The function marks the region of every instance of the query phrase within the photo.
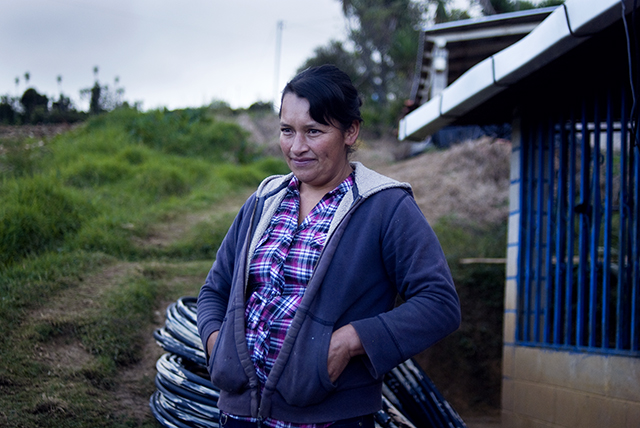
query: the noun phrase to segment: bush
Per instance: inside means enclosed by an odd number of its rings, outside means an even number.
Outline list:
[[[118,159],[126,162],[132,165],[139,165],[145,162],[149,155],[148,150],[141,146],[128,146],[118,154]]]
[[[262,172],[264,177],[272,175],[281,175],[288,174],[290,171],[286,163],[282,158],[266,157],[252,164],[253,167],[256,168]]]
[[[31,138],[26,140],[12,139],[4,139],[0,140],[0,174],[13,177],[19,177],[32,175],[40,171],[43,161],[51,153],[45,146],[43,141]]]
[[[76,163],[65,171],[65,182],[76,187],[96,187],[117,182],[126,178],[131,175],[131,168],[126,164],[112,158],[99,158]]]
[[[145,164],[138,172],[133,182],[136,193],[143,197],[156,201],[171,196],[182,196],[188,194],[190,190],[190,184],[183,170],[173,165],[164,164],[157,162],[155,163]]]
[[[65,188],[56,180],[43,177],[35,177],[26,179],[7,181],[0,191],[0,195],[3,202],[0,208],[0,264],[5,264],[19,260],[27,256],[40,253],[60,245],[70,236],[74,235],[81,227],[93,210],[89,203],[81,199]]]
[[[80,230],[68,244],[69,247],[83,250],[89,252],[97,252],[111,255],[117,257],[126,259],[135,256],[136,252],[131,242],[131,231],[128,226],[132,223],[126,223],[131,219],[125,219],[111,213],[104,213],[101,217],[95,218],[88,224]]]
[[[237,124],[226,122],[216,121],[206,108],[170,111],[164,110],[157,110],[142,114],[129,115],[125,118],[124,125],[133,138],[146,146],[165,153],[183,156],[203,157],[213,161],[227,161],[244,163],[253,159],[255,153],[248,141],[248,133]]]

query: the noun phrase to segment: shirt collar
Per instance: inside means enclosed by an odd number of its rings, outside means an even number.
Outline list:
[[[355,181],[355,172],[353,172],[335,188],[326,194],[323,198],[330,197],[341,194],[346,194],[352,187]],[[293,175],[287,187],[287,192],[295,194],[297,196],[299,196],[299,190],[300,182],[298,178],[294,175]]]

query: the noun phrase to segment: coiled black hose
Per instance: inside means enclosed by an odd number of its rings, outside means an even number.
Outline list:
[[[196,323],[196,297],[182,297],[167,307],[165,325],[154,332],[155,341],[167,352],[159,358],[156,364],[157,373],[155,381],[157,389],[150,398],[150,407],[154,416],[163,427],[176,428],[215,428],[219,419],[219,410],[217,406],[219,391],[210,382],[206,367],[206,358],[198,333]],[[411,359],[401,364],[385,376],[383,387],[382,408],[375,416],[376,428],[467,428],[462,419],[444,398],[421,368]]]

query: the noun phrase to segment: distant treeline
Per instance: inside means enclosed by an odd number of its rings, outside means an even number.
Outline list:
[[[28,88],[20,98],[7,95],[0,96],[0,125],[54,124],[61,123],[74,123],[84,121],[93,115],[110,111],[120,108],[132,108],[139,111],[139,103],[130,104],[122,99],[123,89],[119,88],[114,91],[110,91],[108,86],[100,86],[97,81],[94,87],[81,90],[81,96],[88,96],[90,100],[89,111],[85,112],[76,109],[70,98],[61,93],[58,99],[50,98],[43,94],[38,93],[34,88]],[[273,104],[269,102],[257,101],[247,108],[234,111],[225,101],[213,101],[208,107],[213,111],[221,113],[235,114],[239,111],[255,112],[273,112]]]
[[[60,94],[58,100],[50,99],[45,95],[39,93],[33,88],[28,88],[20,98],[5,95],[0,97],[0,125],[14,125],[48,123],[72,123],[82,121],[88,117],[89,113],[76,110],[69,97]]]
[[[96,80],[94,85],[90,88],[82,89],[80,93],[81,97],[90,99],[88,112],[77,110],[70,98],[60,93],[58,100],[39,93],[32,87],[28,88],[20,98],[6,95],[0,97],[0,124],[9,125],[60,123],[73,123],[86,120],[91,115],[113,110],[119,107],[129,106],[127,102],[122,100],[124,88],[117,87],[113,90],[109,89],[108,85],[102,85]]]

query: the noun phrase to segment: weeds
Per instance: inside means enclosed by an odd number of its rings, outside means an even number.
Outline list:
[[[156,223],[206,209],[249,186],[254,187],[267,175],[286,171],[286,165],[280,160],[261,159],[239,126],[215,120],[206,109],[142,113],[127,108],[94,118],[83,126],[31,148],[32,140],[3,144],[0,159],[0,332],[0,426],[82,427],[156,426],[152,418],[129,417],[114,398],[121,370],[139,362],[160,302],[196,293],[234,216],[226,209],[187,228],[180,238],[163,246],[142,245]],[[113,281],[93,285],[93,273],[100,270],[112,271]],[[143,380],[140,401],[145,404],[153,388],[153,375]]]
[[[157,284],[143,277],[128,278],[104,297],[104,301],[101,305],[102,309],[91,319],[82,323],[77,329],[83,345],[91,354],[98,356],[103,367],[102,371],[112,375],[117,366],[124,366],[137,362],[140,357],[140,344],[144,342],[141,336],[140,326],[148,324],[152,321],[152,316],[159,290]]]

